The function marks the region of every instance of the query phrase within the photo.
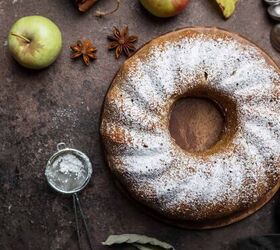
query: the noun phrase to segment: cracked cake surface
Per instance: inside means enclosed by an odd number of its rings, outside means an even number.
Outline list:
[[[114,79],[105,99],[100,130],[109,167],[129,195],[145,206],[170,219],[188,221],[196,223],[219,220],[233,216],[242,217],[242,212],[250,214],[266,203],[278,189],[279,182],[280,124],[280,76],[278,67],[264,52],[252,43],[237,35],[220,29],[199,27],[184,29],[166,34],[149,42],[134,55],[126,61]],[[228,120],[234,120],[225,131],[224,137],[211,148],[201,153],[191,153],[181,149],[170,135],[169,127],[170,111],[177,100],[189,93],[206,96],[211,93],[210,97],[218,100],[225,109]],[[228,97],[233,104],[234,108],[222,97]]]

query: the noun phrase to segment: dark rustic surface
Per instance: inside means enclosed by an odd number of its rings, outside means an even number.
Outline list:
[[[228,21],[224,20],[212,0],[192,0],[187,10],[181,15],[172,19],[164,20],[153,18],[142,9],[137,1],[124,0],[118,12],[103,19],[95,18],[93,10],[83,15],[79,14],[70,0],[8,0],[0,2],[0,42],[1,46],[0,63],[0,81],[1,85],[0,100],[0,249],[77,249],[71,199],[58,195],[49,189],[43,175],[46,162],[55,149],[57,143],[62,141],[87,153],[93,162],[94,174],[88,188],[80,195],[88,218],[92,239],[97,250],[107,249],[100,244],[109,234],[132,233],[140,233],[154,236],[174,244],[178,250],[197,249],[225,249],[229,243],[243,237],[278,232],[274,218],[275,199],[254,215],[241,222],[222,229],[198,232],[178,229],[161,223],[142,213],[116,189],[109,172],[105,166],[99,136],[99,117],[103,99],[113,77],[124,60],[116,61],[112,53],[106,51],[106,35],[110,33],[113,25],[120,26],[129,25],[131,33],[139,35],[138,46],[163,33],[182,27],[193,25],[219,26],[240,33],[265,49],[279,63],[278,53],[272,49],[269,40],[269,33],[273,23],[268,19],[262,0],[241,0],[235,15]],[[24,69],[12,60],[8,52],[6,39],[9,28],[15,20],[22,16],[35,14],[46,16],[54,20],[61,28],[64,39],[63,51],[56,63],[46,70],[35,72]],[[69,44],[83,38],[91,38],[98,47],[98,60],[89,67],[85,67],[80,61],[72,62],[69,58]],[[101,0],[95,8],[112,8],[114,0]]]

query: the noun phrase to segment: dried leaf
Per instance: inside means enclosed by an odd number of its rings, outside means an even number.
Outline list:
[[[216,0],[216,1],[220,7],[223,12],[224,17],[227,18],[228,18],[234,13],[238,0]]]
[[[136,249],[141,250],[162,250],[162,248],[160,247],[153,246],[151,245],[149,246],[137,244],[132,244]]]
[[[107,240],[101,244],[108,246],[110,246],[116,244],[124,244],[124,243],[128,244],[132,244],[132,245],[140,250],[175,250],[175,248],[169,244],[158,240],[157,239],[148,237],[144,235],[130,234],[125,234],[121,235],[113,235],[109,236]]]

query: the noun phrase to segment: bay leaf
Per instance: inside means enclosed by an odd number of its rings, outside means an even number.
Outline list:
[[[133,244],[132,245],[139,250],[162,250],[162,248],[155,246],[149,245],[149,246],[147,245]]]
[[[107,240],[101,244],[108,246],[110,246],[116,244],[131,244],[140,250],[175,250],[175,248],[169,244],[165,242],[160,241],[160,240],[143,235],[133,234],[125,234],[121,235],[113,235],[109,236]]]
[[[235,11],[238,0],[216,0],[216,1],[221,9],[225,18],[229,18]]]

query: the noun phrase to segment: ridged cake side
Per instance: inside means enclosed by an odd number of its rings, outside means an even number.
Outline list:
[[[264,53],[252,44],[227,32],[210,29],[187,29],[171,33],[150,42],[125,63],[115,78],[105,100],[101,127],[101,131],[109,167],[134,198],[167,217],[194,221],[218,219],[238,212],[255,204],[279,183],[280,125],[280,78],[278,70]],[[208,155],[197,155],[183,151],[172,139],[169,132],[169,115],[172,104],[181,95],[201,84],[214,89],[232,98],[237,103],[238,128],[231,141],[227,146]]]

